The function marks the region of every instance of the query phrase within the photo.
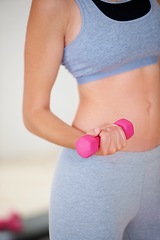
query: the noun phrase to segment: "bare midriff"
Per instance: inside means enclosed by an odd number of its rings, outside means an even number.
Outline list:
[[[74,127],[83,131],[86,132],[91,129],[103,126],[112,123],[121,118],[125,118],[131,121],[134,125],[135,133],[133,137],[128,140],[128,144],[122,151],[146,151],[154,148],[160,144],[160,64],[155,64],[113,76],[83,84],[78,86],[79,94],[79,104],[73,123]]]

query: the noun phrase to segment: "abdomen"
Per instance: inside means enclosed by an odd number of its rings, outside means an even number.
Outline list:
[[[86,132],[90,129],[105,125],[108,123],[112,123],[121,118],[129,119],[134,125],[135,129],[135,135],[128,142],[127,146],[123,151],[143,151],[151,149],[160,144],[160,84],[159,67],[157,63],[143,68],[104,79],[91,82],[87,84],[83,84],[79,86],[80,100],[79,106],[75,118],[73,122],[73,126]]]

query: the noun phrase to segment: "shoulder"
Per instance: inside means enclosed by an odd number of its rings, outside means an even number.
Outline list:
[[[56,9],[58,10],[63,9],[70,5],[71,4],[71,0],[32,0],[32,5],[36,6],[37,7],[41,8],[45,10],[56,10]]]
[[[49,11],[61,10],[65,10],[65,8],[70,6],[71,2],[71,0],[32,0],[32,6],[38,7],[40,10]]]
[[[42,18],[46,21],[49,20],[51,24],[54,23],[55,25],[56,21],[59,25],[67,23],[68,19],[69,19],[69,15],[73,0],[32,0],[31,9],[31,14],[37,16],[37,15]],[[53,20],[55,21],[52,21]]]

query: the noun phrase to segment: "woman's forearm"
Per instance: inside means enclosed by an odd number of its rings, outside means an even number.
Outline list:
[[[70,148],[75,149],[75,144],[76,140],[85,134],[85,133],[69,125],[56,116],[48,109],[37,109],[32,111],[32,113],[28,113],[29,111],[28,112],[27,110],[27,114],[23,113],[24,123],[25,125],[28,130],[34,134],[44,139],[60,146],[62,146]]]

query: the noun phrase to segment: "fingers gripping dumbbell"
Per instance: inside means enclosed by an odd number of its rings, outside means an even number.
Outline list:
[[[79,155],[83,157],[83,158],[87,158],[91,156],[97,152],[99,148],[100,144],[100,137],[98,136],[95,137],[88,134],[87,134],[76,141],[76,149]],[[119,120],[114,123],[122,128],[126,136],[126,140],[127,139],[131,138],[134,134],[134,128],[132,123],[128,120],[123,118]]]

